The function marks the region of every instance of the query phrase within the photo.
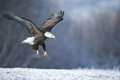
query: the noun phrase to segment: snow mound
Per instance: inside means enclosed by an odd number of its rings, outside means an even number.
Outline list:
[[[39,69],[23,68],[0,68],[0,80],[120,80],[120,71],[110,70],[103,70],[87,69],[75,69],[71,70],[59,69]]]

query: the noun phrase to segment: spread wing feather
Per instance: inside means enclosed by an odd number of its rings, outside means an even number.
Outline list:
[[[37,33],[39,29],[37,28],[33,22],[27,19],[16,16],[10,12],[6,13],[5,12],[2,16],[7,19],[10,20],[15,20],[16,21],[26,28],[29,33],[34,35],[37,34]]]
[[[56,24],[62,20],[63,20],[64,12],[65,11],[61,11],[50,15],[50,17],[43,23],[39,29],[45,31],[51,31],[51,30]]]

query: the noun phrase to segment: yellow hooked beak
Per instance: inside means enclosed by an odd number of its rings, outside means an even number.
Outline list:
[[[53,34],[51,37],[55,39],[56,38]]]

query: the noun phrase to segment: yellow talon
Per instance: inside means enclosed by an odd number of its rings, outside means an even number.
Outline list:
[[[44,52],[44,56],[47,56],[47,52]]]
[[[37,55],[39,55],[39,51],[37,49]]]

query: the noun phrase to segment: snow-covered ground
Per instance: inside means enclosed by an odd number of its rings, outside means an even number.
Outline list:
[[[96,69],[98,70],[94,69],[74,69],[70,70],[60,69],[40,69],[24,68],[0,68],[0,80],[120,80],[120,71],[112,70],[104,70]]]

